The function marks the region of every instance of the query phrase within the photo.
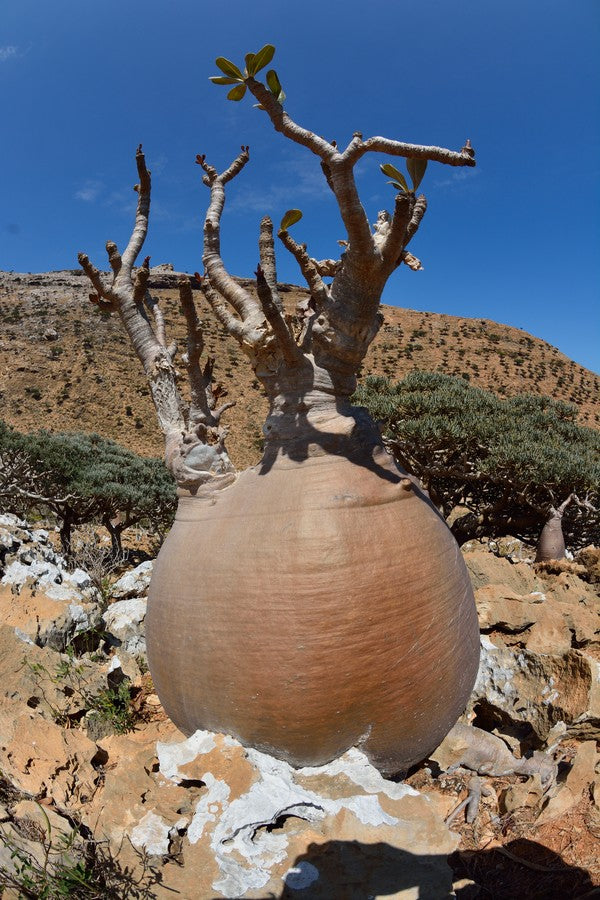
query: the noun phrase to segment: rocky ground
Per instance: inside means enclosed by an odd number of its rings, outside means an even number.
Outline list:
[[[186,739],[165,717],[146,669],[144,636],[145,596],[153,565],[150,560],[108,582],[93,567],[69,569],[55,548],[52,535],[7,515],[0,517],[0,893],[5,898],[27,897],[338,898],[555,898],[600,896],[600,755],[600,618],[598,614],[600,551],[589,547],[574,560],[535,566],[520,541],[473,542],[462,548],[475,590],[481,625],[482,658],[478,680],[464,718],[433,755],[402,780],[384,779],[357,749],[322,767],[296,770],[225,735],[200,732]]]

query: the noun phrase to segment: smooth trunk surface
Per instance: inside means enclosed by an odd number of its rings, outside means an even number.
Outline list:
[[[243,742],[299,765],[319,765],[357,744],[383,772],[399,772],[422,758],[438,744],[463,710],[477,674],[480,636],[471,586],[458,546],[442,519],[395,467],[389,455],[379,449],[366,467],[334,454],[311,457],[300,463],[280,456],[265,475],[258,466],[241,474],[235,483],[211,499],[181,498],[177,519],[158,557],[150,591],[147,621],[148,658],[156,689],[170,717],[187,734],[200,728],[228,732]]]

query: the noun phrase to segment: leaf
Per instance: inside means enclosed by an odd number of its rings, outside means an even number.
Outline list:
[[[263,47],[255,54],[253,64],[253,70],[248,73],[254,75],[271,62],[275,52],[275,46],[268,44]]]
[[[282,106],[286,98],[286,95],[283,90],[282,90],[276,98],[277,102]]]
[[[280,226],[280,231],[286,231],[293,225],[300,221],[303,215],[300,209],[289,209],[284,215],[281,221]]]
[[[249,77],[255,74],[255,54],[249,53],[245,57],[246,69],[246,73]]]
[[[395,182],[399,182],[401,189],[408,193],[409,191],[404,175],[396,167],[391,164],[384,164],[380,166],[382,173],[395,180],[392,183],[396,186]]]
[[[243,83],[237,85],[229,91],[227,95],[227,99],[234,101],[240,101],[244,96],[246,92],[246,85]]]
[[[237,79],[243,82],[244,78],[242,73],[234,63],[223,57],[218,57],[215,62],[219,69],[226,75]]]
[[[277,100],[279,95],[282,91],[282,87],[276,72],[275,70],[269,70],[266,77],[267,84],[271,92]]]
[[[407,168],[413,183],[413,190],[416,191],[425,173],[427,166],[427,160],[425,159],[407,158]]]
[[[392,184],[396,189],[405,193],[409,193],[408,192],[405,184],[404,188],[402,185],[395,181],[389,181],[386,183]]]
[[[208,79],[213,83],[220,85],[226,85],[235,84],[239,83],[240,79],[231,77],[223,76],[213,76]]]

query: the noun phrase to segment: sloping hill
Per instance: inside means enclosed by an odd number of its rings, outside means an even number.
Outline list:
[[[101,313],[88,301],[89,285],[83,274],[73,271],[31,275],[0,272],[0,417],[22,431],[40,428],[95,431],[143,454],[161,455],[163,447],[143,373],[116,315]],[[475,384],[505,395],[527,392],[546,395],[578,405],[581,424],[600,428],[600,377],[564,356],[558,349],[518,329],[486,320],[457,317],[384,306],[385,322],[370,349],[361,374],[384,374],[398,379],[416,368],[464,376]],[[204,326],[207,351],[218,358],[214,374],[238,403],[226,420],[232,430],[227,444],[235,464],[241,467],[257,461],[266,406],[260,386],[237,345],[212,318],[198,290],[198,303]],[[153,273],[151,288],[161,299],[169,335],[183,346],[184,332],[174,273],[160,271]],[[289,312],[308,291],[289,285],[280,288]]]

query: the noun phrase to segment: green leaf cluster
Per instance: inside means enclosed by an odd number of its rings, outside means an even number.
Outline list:
[[[284,232],[302,219],[303,213],[298,209],[291,209],[286,211],[281,221],[279,231]]]
[[[382,422],[390,446],[400,463],[421,479],[447,515],[458,505],[466,506],[478,516],[490,537],[510,533],[528,540],[534,540],[551,507],[558,505],[573,492],[590,499],[594,507],[600,507],[600,432],[577,424],[577,407],[537,395],[523,395],[502,399],[488,391],[469,385],[465,380],[437,373],[414,372],[395,384],[384,377],[369,377],[357,390],[354,400],[367,408],[373,418]],[[568,506],[564,521],[573,543],[581,543],[600,538],[598,516]]]
[[[269,64],[273,58],[276,49],[273,45],[267,44],[256,53],[249,53],[245,55],[245,67],[243,71],[230,60],[224,57],[219,57],[214,61],[223,74],[208,78],[213,84],[232,86],[227,95],[228,100],[239,101],[245,96],[247,87],[246,82]],[[267,86],[277,102],[282,105],[286,98],[275,70],[268,70],[266,77]],[[256,104],[259,108],[263,108],[261,104]]]
[[[388,182],[392,184],[395,189],[403,193],[412,193],[416,192],[424,176],[427,166],[427,159],[407,158],[407,167],[412,183],[412,192],[408,187],[406,179],[403,173],[393,165],[389,163],[380,165],[381,172],[392,180]]]
[[[12,505],[15,512],[43,507],[71,526],[97,522],[105,525],[119,513],[123,524],[121,530],[143,520],[152,526],[163,529],[172,522],[176,506],[176,491],[174,481],[161,459],[142,457],[99,435],[86,433],[58,433],[42,430],[26,434],[19,433],[0,421],[0,496],[5,507]],[[29,500],[14,489],[15,484],[34,495],[42,495],[46,500],[42,504],[33,498]]]

